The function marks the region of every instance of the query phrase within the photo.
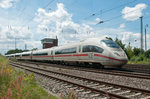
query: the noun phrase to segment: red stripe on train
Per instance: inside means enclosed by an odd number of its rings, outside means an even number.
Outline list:
[[[52,56],[31,56],[34,57],[54,57]]]
[[[105,56],[98,54],[94,54],[94,56],[107,58],[110,59],[118,61],[122,61],[123,60],[116,59],[111,57]]]
[[[75,54],[73,55],[61,55],[49,56],[32,56],[35,57],[66,57],[79,56],[88,56],[88,54]]]
[[[57,56],[52,56],[55,57],[70,57],[74,55],[55,55]]]
[[[72,56],[88,56],[88,54],[75,54]]]

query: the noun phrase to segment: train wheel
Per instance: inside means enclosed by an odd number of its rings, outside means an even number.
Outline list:
[[[89,67],[89,63],[88,62],[84,62],[84,66],[87,67]]]
[[[105,67],[99,63],[93,63],[93,66],[98,69],[103,69]]]

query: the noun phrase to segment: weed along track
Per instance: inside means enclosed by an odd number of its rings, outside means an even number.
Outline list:
[[[130,98],[139,99],[149,99],[150,97],[150,91],[147,90],[130,87],[125,86],[116,84],[109,83],[101,81],[90,79],[82,77],[72,75],[58,72],[45,69],[38,67],[34,67],[29,65],[25,65],[16,63],[11,63],[12,66],[15,66],[26,70],[34,73],[34,74],[39,76],[44,79],[48,79],[49,82],[46,83],[51,83],[54,85],[60,85],[58,89],[57,87],[57,92],[56,92],[56,88],[54,92],[59,93],[61,93],[60,89],[61,90],[63,90],[62,87],[68,89],[73,90],[74,94],[76,97],[85,98],[92,99],[90,98],[100,99],[98,98],[103,99],[104,97],[104,99],[108,98],[115,99],[132,99]]]

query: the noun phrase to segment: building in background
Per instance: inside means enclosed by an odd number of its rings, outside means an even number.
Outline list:
[[[58,40],[56,36],[56,39],[49,38],[45,38],[41,40],[42,46],[43,44],[43,49],[50,48],[56,46],[58,46]]]

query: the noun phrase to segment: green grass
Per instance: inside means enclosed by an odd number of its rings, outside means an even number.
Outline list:
[[[34,75],[32,74],[28,74],[30,75],[25,74],[24,71],[19,70],[21,69],[16,69],[8,65],[9,62],[8,59],[7,59],[2,56],[0,56],[0,99],[2,98],[3,99],[3,98],[10,99],[57,99],[56,97],[48,95],[48,94],[42,87],[37,84],[34,78]]]
[[[138,55],[140,56],[134,56],[129,60],[128,64],[150,64],[150,58],[146,58],[143,54]]]
[[[141,64],[150,65],[150,62],[144,61],[128,61],[128,64]]]

